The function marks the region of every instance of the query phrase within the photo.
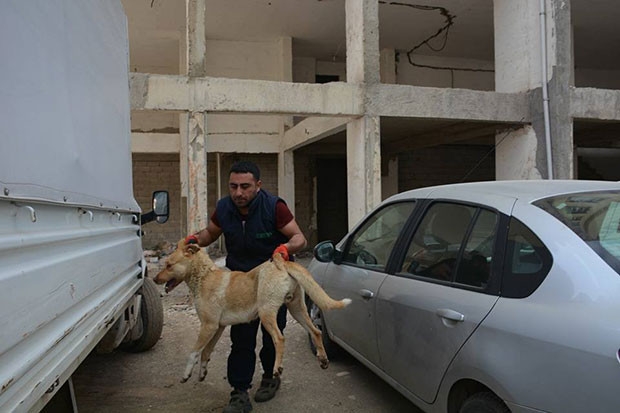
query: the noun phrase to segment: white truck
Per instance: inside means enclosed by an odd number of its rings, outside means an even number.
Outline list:
[[[162,329],[163,315],[159,293],[151,279],[147,278],[141,243],[141,225],[149,220],[166,221],[168,214],[168,197],[165,191],[154,193],[154,210],[143,215],[133,196],[130,131],[127,21],[120,0],[3,0],[0,4],[0,412],[41,411],[56,393],[71,392],[71,374],[95,347],[105,352],[121,346],[131,351],[146,351],[158,341]]]

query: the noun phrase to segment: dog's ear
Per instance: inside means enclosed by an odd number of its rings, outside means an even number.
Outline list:
[[[187,244],[184,251],[187,256],[196,254],[198,252],[201,250],[200,246],[199,246],[196,244]]]

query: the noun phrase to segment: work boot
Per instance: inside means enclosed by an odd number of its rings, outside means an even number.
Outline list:
[[[256,391],[254,399],[257,402],[265,402],[274,398],[276,393],[280,386],[280,382],[281,382],[279,377],[272,378],[263,378],[260,385],[259,389]]]
[[[231,393],[231,397],[228,405],[224,408],[223,413],[246,413],[250,412],[253,408],[247,391],[243,391],[234,389]]]

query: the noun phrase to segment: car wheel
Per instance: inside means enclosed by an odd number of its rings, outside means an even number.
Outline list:
[[[308,296],[306,303],[308,310],[308,312],[314,326],[322,331],[322,339],[323,345],[329,359],[334,358],[338,354],[340,347],[330,339],[325,326],[321,310]],[[313,354],[316,354],[316,348],[309,333],[308,336],[310,348]]]
[[[491,392],[482,392],[480,393],[476,393],[467,398],[461,407],[458,413],[510,413],[510,411],[503,401]]]
[[[139,337],[121,346],[123,350],[131,352],[142,352],[148,350],[153,347],[160,338],[163,327],[163,307],[161,301],[159,292],[153,280],[145,277],[143,285],[138,292],[142,297],[141,303],[140,316],[134,329],[142,330]],[[130,330],[129,334],[133,333]]]

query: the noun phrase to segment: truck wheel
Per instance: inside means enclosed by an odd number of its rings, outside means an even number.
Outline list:
[[[161,301],[159,292],[153,280],[145,277],[143,285],[138,292],[142,297],[140,316],[138,319],[138,324],[133,328],[138,328],[142,330],[140,337],[131,342],[125,343],[120,347],[124,350],[131,352],[142,352],[148,350],[153,347],[160,338],[163,327],[163,307]]]

